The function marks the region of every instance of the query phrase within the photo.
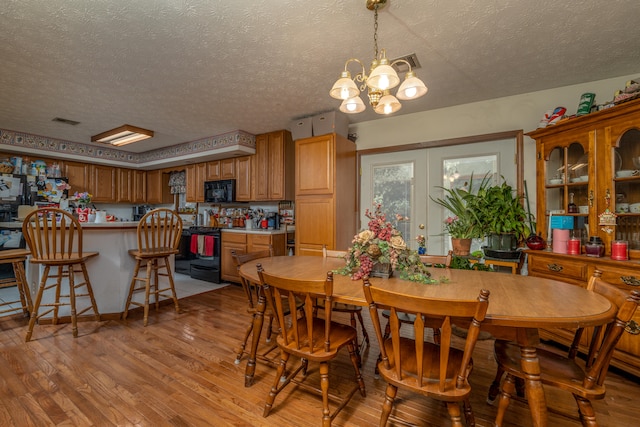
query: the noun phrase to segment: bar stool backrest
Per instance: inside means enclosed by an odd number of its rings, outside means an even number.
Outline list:
[[[24,238],[33,258],[41,260],[63,260],[82,256],[82,228],[80,222],[67,211],[56,208],[42,208],[32,212],[25,217],[22,228]]]

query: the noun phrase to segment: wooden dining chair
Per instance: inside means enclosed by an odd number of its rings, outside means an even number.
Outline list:
[[[60,319],[60,307],[69,306],[73,337],[78,337],[77,317],[91,310],[96,321],[100,321],[100,316],[85,263],[91,258],[98,256],[98,252],[83,252],[83,234],[80,222],[66,211],[55,208],[42,208],[28,214],[23,221],[22,232],[31,255],[29,259],[30,263],[44,266],[31,315],[25,341],[30,341],[35,324],[46,315],[52,313],[51,323],[55,325]],[[76,300],[88,298],[88,303],[85,307],[78,309]],[[80,283],[76,282],[76,274],[83,274]],[[51,268],[55,268],[56,273],[52,275]],[[47,308],[44,312],[40,312],[41,307]]]
[[[421,262],[428,266],[436,268],[450,268],[453,257],[453,253],[451,250],[445,255],[420,255]],[[382,315],[387,321],[384,331],[384,339],[388,338],[390,334],[390,310],[382,310]],[[415,320],[415,316],[409,313],[399,313],[399,319],[402,324],[407,324],[412,325]],[[440,338],[439,333],[440,331],[436,328],[432,328],[432,335],[435,343],[439,343]],[[376,363],[375,372],[375,376],[377,377],[379,373],[377,364]],[[378,359],[379,362],[381,357],[379,354]]]
[[[0,265],[12,264],[13,276],[0,279],[0,289],[7,288],[15,286],[18,293],[17,299],[13,299],[5,297],[0,302],[0,315],[11,313],[16,313],[20,309],[25,317],[30,316],[33,305],[30,292],[25,273],[24,264],[30,252],[28,249],[15,248],[0,251]]]
[[[357,330],[352,326],[332,321],[333,272],[328,272],[324,280],[299,280],[274,276],[263,270],[262,265],[258,264],[258,272],[267,302],[271,306],[281,328],[276,340],[281,354],[281,360],[265,405],[263,416],[268,416],[274,404],[276,396],[292,382],[299,387],[322,396],[322,426],[328,427],[341,409],[345,407],[355,392],[359,390],[362,396],[366,396],[365,385],[360,372],[355,344]],[[355,373],[356,384],[348,391],[341,391],[340,395],[329,392],[329,362],[334,360],[342,347],[347,347]],[[319,363],[320,389],[308,383],[308,362]],[[325,303],[324,318],[315,317],[317,299],[323,299]],[[304,316],[286,319],[289,313],[295,312],[299,301],[303,302]],[[300,364],[293,369],[286,368],[291,355],[300,358]],[[330,410],[329,401],[337,403],[334,411]],[[302,373],[303,378],[297,379],[298,373]]]
[[[122,319],[126,319],[131,305],[143,307],[144,311],[143,318],[145,328],[148,324],[150,295],[153,295],[156,309],[157,311],[159,307],[160,297],[172,299],[177,313],[179,312],[179,304],[175,289],[173,274],[170,263],[170,257],[178,253],[178,248],[183,226],[181,217],[171,209],[159,208],[148,212],[140,219],[137,229],[137,248],[127,251],[136,260],[133,276],[131,281]],[[144,301],[140,302],[133,299],[134,294],[144,292]],[[167,277],[168,283],[165,288],[161,288],[159,277]],[[140,270],[143,265],[144,267],[142,275]]]
[[[240,364],[242,358],[246,353],[245,349],[250,336],[254,332],[259,336],[262,331],[253,331],[255,320],[257,316],[263,316],[268,319],[268,323],[266,339],[267,344],[271,342],[274,315],[268,307],[263,314],[258,309],[258,303],[262,291],[259,283],[253,283],[245,278],[240,274],[241,284],[247,298],[247,311],[251,316],[251,320],[236,354],[235,364]],[[273,256],[273,248],[271,247],[267,250],[258,251],[247,253],[239,253],[235,250],[231,250],[231,257],[238,270],[243,264],[254,261],[257,259]],[[260,361],[271,362],[267,355],[277,347],[275,343],[263,353],[255,355]],[[247,363],[256,363],[251,360]]]
[[[362,307],[352,304],[333,302],[333,307],[332,309],[334,313],[349,313],[351,326],[357,330],[357,325],[359,322],[363,338],[361,345],[358,336],[356,336],[356,351],[360,365],[361,367],[361,355],[365,348],[365,346],[369,346],[370,340],[362,316]],[[324,244],[323,249],[323,258],[336,258],[345,259],[347,253],[346,251],[328,250]],[[324,300],[318,300],[318,308],[323,308]]]
[[[471,387],[468,381],[473,365],[471,356],[480,331],[480,324],[484,320],[489,301],[489,290],[480,290],[477,300],[454,300],[434,299],[397,293],[373,286],[366,277],[363,281],[364,294],[369,306],[372,321],[379,343],[382,356],[378,364],[379,373],[387,384],[380,422],[380,426],[384,426],[390,418],[400,422],[404,422],[391,414],[396,396],[399,388],[430,397],[445,402],[453,426],[462,426],[460,404],[462,402],[467,425],[475,425],[469,398]],[[452,318],[468,320],[470,324],[463,351],[452,347]],[[413,330],[415,339],[401,336],[400,331],[403,316],[408,313],[414,315]],[[391,333],[389,338],[383,337],[379,316],[380,310],[389,310]],[[439,345],[425,340],[425,327],[439,327],[441,331],[441,341]]]
[[[617,314],[610,323],[593,328],[586,356],[586,362],[577,358],[579,345],[585,332],[585,328],[578,328],[568,352],[564,354],[554,348],[538,347],[536,351],[540,366],[540,375],[542,384],[572,393],[578,407],[579,418],[583,426],[597,427],[596,415],[591,401],[605,398],[605,379],[613,352],[628,323],[633,317],[640,301],[640,291],[634,290],[627,292],[602,280],[600,271],[596,270],[588,282],[587,289],[604,296],[617,307]],[[489,401],[495,400],[496,385],[504,374],[501,385],[495,426],[501,426],[511,398],[516,395],[516,379],[524,380],[526,376],[521,369],[521,350],[516,342],[498,339],[494,345],[494,352],[498,367],[496,378],[490,390]]]

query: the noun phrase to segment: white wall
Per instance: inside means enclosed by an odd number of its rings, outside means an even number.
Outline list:
[[[390,146],[432,141],[522,129],[526,132],[536,129],[541,118],[545,112],[558,106],[567,107],[567,115],[575,114],[580,96],[586,92],[596,93],[595,103],[600,104],[613,99],[615,91],[624,88],[626,81],[640,77],[639,71],[636,74],[520,95],[411,114],[389,117],[384,119],[359,123],[350,125],[349,132],[357,134],[357,149],[362,150]],[[532,203],[531,210],[535,212],[535,160],[535,143],[525,135],[524,148],[524,175]]]

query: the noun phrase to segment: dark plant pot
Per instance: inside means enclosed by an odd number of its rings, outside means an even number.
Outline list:
[[[487,247],[492,250],[501,251],[511,251],[516,250],[517,246],[517,239],[515,234],[511,233],[503,233],[501,234],[490,234],[488,237],[488,242]]]

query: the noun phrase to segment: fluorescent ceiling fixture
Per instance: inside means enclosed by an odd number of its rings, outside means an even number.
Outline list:
[[[154,133],[153,131],[129,125],[124,125],[122,126],[91,137],[91,142],[98,142],[107,143],[116,146],[120,146],[139,141],[153,137]]]

